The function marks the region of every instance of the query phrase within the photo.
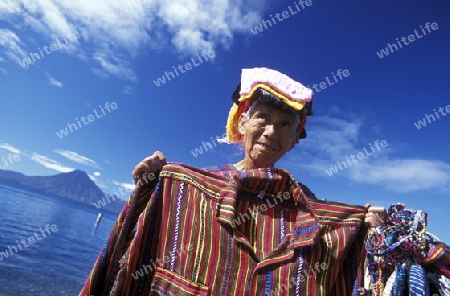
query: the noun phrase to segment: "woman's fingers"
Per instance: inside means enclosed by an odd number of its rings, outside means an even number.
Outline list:
[[[157,150],[154,154],[142,160],[135,168],[132,173],[133,179],[137,180],[143,176],[145,174],[153,174],[157,172],[162,169],[162,168],[167,162],[165,157],[163,153]]]
[[[370,212],[378,214],[379,217],[384,220],[387,218],[387,213],[384,207],[374,206],[372,206],[368,208],[368,212]]]
[[[144,174],[145,173],[150,173],[154,171],[155,171],[156,167],[153,163],[153,161],[149,158],[145,158],[147,159],[142,160],[135,168],[132,174],[134,178],[138,178]]]
[[[370,212],[365,215],[365,219],[364,221],[369,227],[374,228],[382,225],[383,223],[384,225],[384,220],[377,215],[377,214]]]
[[[153,155],[155,156],[155,160],[156,158],[159,162],[159,163],[161,169],[163,165],[167,164],[166,158],[162,152],[158,151],[156,151]]]
[[[385,221],[387,217],[387,213],[384,207],[375,206],[371,206],[369,203],[365,205],[365,209],[366,207],[368,211],[365,216],[365,223],[371,227],[376,227],[380,226],[385,223]]]
[[[137,179],[146,172],[149,172],[151,169],[147,164],[142,161],[135,167],[135,168],[132,173],[132,175],[134,179]]]

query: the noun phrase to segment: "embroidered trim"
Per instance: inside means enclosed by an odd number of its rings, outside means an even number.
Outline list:
[[[284,214],[284,210],[281,210],[280,215],[280,241],[284,241],[283,240],[285,237],[285,223]]]
[[[176,255],[176,251],[178,246],[179,228],[180,220],[181,200],[184,190],[184,182],[181,182],[178,196],[177,205],[177,209],[175,225],[174,243],[171,256],[170,269],[170,271],[173,271]]]
[[[296,296],[300,296],[301,282],[302,282],[301,280],[303,268],[304,262],[303,254],[303,250],[301,249],[299,249],[298,262],[298,266],[296,283],[295,294]]]
[[[225,268],[225,274],[224,278],[222,282],[221,295],[224,296],[226,295],[228,284],[230,277],[231,267],[232,261],[232,257],[233,251],[232,253],[233,241],[233,230],[231,230],[231,233],[229,233],[227,248],[227,258]]]
[[[201,228],[200,232],[199,245],[198,249],[201,253],[203,249],[204,242],[205,226],[204,222],[205,218],[205,212],[206,202],[205,197],[202,193],[203,201],[202,199],[201,212]],[[201,256],[199,253],[196,257],[195,265],[193,274],[195,277],[195,281],[198,281],[198,272]]]

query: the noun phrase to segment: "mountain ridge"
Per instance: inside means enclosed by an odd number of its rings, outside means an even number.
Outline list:
[[[125,201],[120,199],[117,195],[112,195],[106,194],[91,180],[86,172],[78,169],[67,173],[61,173],[49,176],[27,176],[22,173],[8,170],[0,170],[0,182],[4,183],[8,183],[34,189],[40,192],[51,194],[61,198],[69,199],[93,206],[100,210],[101,209],[116,213],[120,213]]]

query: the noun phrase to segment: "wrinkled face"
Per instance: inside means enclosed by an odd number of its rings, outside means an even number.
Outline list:
[[[244,161],[249,164],[254,168],[269,167],[273,167],[276,162],[287,152],[292,149],[295,144],[295,137],[297,128],[294,115],[290,114],[278,109],[273,104],[258,102],[248,120],[242,114],[239,123],[239,131],[243,136],[243,140],[246,152]]]

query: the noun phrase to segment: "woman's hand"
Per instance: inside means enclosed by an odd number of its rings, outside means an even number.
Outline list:
[[[384,224],[387,217],[387,213],[384,207],[374,207],[367,203],[364,207],[368,209],[368,213],[366,213],[365,218],[365,222],[369,227],[374,228],[375,228]]]
[[[138,186],[144,185],[155,178],[155,173],[161,170],[163,166],[167,163],[166,159],[162,152],[156,151],[154,154],[142,160],[135,168],[132,173],[134,179]]]

